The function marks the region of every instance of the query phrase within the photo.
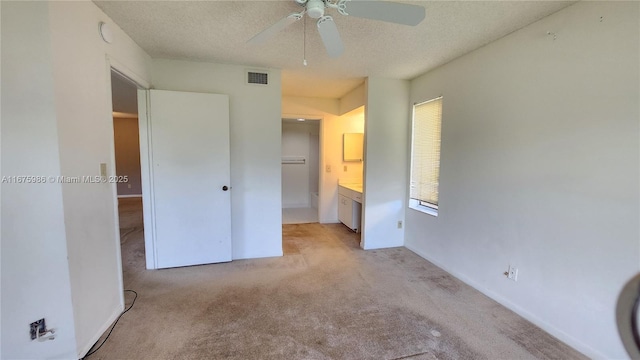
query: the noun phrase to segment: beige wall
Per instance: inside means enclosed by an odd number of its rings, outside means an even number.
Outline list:
[[[119,177],[124,176],[128,177],[128,182],[118,182],[117,189],[118,196],[127,195],[142,195],[140,172],[140,151],[138,122],[138,118],[114,118],[114,133],[116,173]]]

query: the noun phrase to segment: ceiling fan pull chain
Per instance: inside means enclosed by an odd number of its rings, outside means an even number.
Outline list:
[[[306,52],[306,17],[304,17],[303,24],[303,65],[307,67]]]

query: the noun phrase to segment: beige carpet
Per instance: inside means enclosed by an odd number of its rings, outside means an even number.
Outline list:
[[[138,228],[126,232],[128,238],[122,243],[125,287],[138,291],[139,296],[133,309],[124,315],[104,347],[88,359],[535,359],[580,359],[584,357],[538,328],[404,248],[364,251],[357,247],[359,236],[341,225],[283,225],[285,257],[235,261],[231,263],[152,271],[144,270],[144,253],[142,233]],[[126,225],[134,217],[140,220],[139,211],[123,211]],[[122,204],[121,209],[131,209],[129,204]]]
[[[282,224],[297,224],[318,223],[318,210],[315,208],[282,208]]]

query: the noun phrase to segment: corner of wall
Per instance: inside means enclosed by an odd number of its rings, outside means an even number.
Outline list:
[[[366,93],[365,88],[367,84],[363,83],[349,92],[339,99],[339,114],[343,115],[353,110],[365,105],[366,101]]]
[[[398,220],[404,223],[405,213],[405,204],[408,182],[407,177],[408,173],[409,85],[407,80],[379,78],[366,78],[364,92],[366,96],[365,113],[365,143],[363,229],[362,240],[363,248],[368,249],[400,246],[404,245],[404,226],[398,228]]]
[[[56,111],[53,54],[51,41],[50,4],[46,2],[0,2],[2,34],[2,131],[1,135],[2,175],[9,177],[31,176],[40,178],[39,183],[8,182],[2,184],[2,222],[1,279],[1,295],[0,324],[2,328],[2,358],[72,358],[76,356],[77,332],[75,327],[67,243],[67,231],[64,219],[62,185],[58,180],[61,172]],[[47,325],[57,330],[55,341],[40,343],[29,338],[27,329],[30,323],[44,317]]]
[[[437,218],[410,210],[406,214],[406,246],[493,298],[590,357],[601,358],[627,358],[617,331],[615,313],[616,299],[625,282],[639,270],[638,156],[639,44],[640,6],[631,2],[578,2],[416,78],[411,81],[411,101],[419,102],[444,94],[440,183],[440,210]],[[521,274],[516,285],[500,274],[512,263],[517,263]],[[547,29],[561,29],[556,40],[545,37]]]

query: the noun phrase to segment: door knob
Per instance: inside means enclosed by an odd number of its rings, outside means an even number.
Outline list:
[[[224,191],[226,191],[230,188],[229,187],[225,185],[225,186],[222,187],[223,192]]]

